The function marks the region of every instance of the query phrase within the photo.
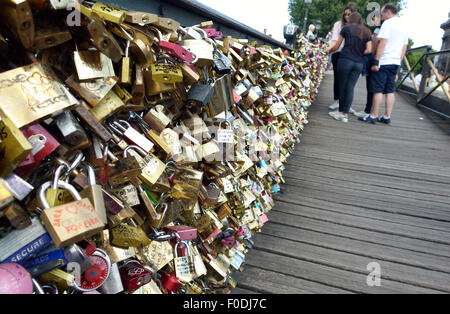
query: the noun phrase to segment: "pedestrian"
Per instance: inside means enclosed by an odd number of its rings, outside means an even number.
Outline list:
[[[350,15],[358,10],[357,4],[353,2],[349,2],[346,6],[343,14],[341,20],[337,21],[333,26],[331,40],[330,44],[330,48],[333,47],[338,40],[342,29],[348,24]],[[344,46],[344,41],[341,45],[331,56],[331,60],[333,68],[334,80],[334,86],[333,90],[334,94],[334,103],[329,106],[329,110],[337,110],[339,107],[339,81],[337,78],[337,65],[340,55],[340,53]],[[353,114],[354,112],[352,109],[351,111]]]
[[[358,119],[362,121],[369,122],[374,124],[378,121],[387,124],[391,124],[391,116],[395,102],[395,79],[399,68],[407,50],[408,38],[406,27],[398,16],[398,9],[393,3],[388,3],[381,9],[381,17],[384,21],[382,26],[378,35],[379,43],[372,68],[371,85],[371,92],[374,92],[373,101],[372,112],[364,117]],[[378,117],[379,110],[383,100],[385,94],[386,108],[384,116]]]
[[[368,114],[370,114],[372,110],[373,98],[373,94],[370,87],[371,81],[372,72],[371,68],[374,64],[375,54],[377,50],[379,40],[378,39],[378,34],[380,30],[382,22],[381,17],[381,11],[377,9],[372,17],[371,21],[373,26],[376,26],[372,35],[372,53],[366,56],[366,63],[363,72],[363,76],[366,76],[366,84],[367,96],[365,110],[361,112],[357,112],[355,115],[359,117],[364,117]]]
[[[372,52],[371,32],[363,23],[361,14],[354,12],[349,16],[349,24],[342,29],[339,38],[337,42],[330,52],[335,52],[340,46],[345,39],[345,45],[341,52],[337,66],[337,78],[339,81],[339,110],[330,112],[330,116],[343,122],[348,122],[348,116],[354,97],[354,88],[362,72],[366,62],[365,55]]]

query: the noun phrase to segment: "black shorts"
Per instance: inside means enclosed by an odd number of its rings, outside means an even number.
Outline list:
[[[380,93],[387,94],[394,93],[395,89],[395,80],[399,66],[397,65],[382,65],[378,72],[371,72],[370,93]]]

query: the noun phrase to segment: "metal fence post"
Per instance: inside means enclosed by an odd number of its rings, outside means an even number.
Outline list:
[[[419,90],[416,101],[417,105],[419,101],[424,95],[425,93],[426,82],[427,80],[430,76],[430,68],[427,61],[429,57],[427,54],[431,51],[432,47],[431,46],[427,46],[424,59],[423,61],[423,65],[421,74],[422,78],[420,83]]]

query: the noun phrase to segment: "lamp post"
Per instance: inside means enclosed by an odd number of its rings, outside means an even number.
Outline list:
[[[305,0],[306,9],[304,23],[303,29],[303,33],[306,34],[307,21],[309,12],[309,8],[312,2],[312,0]]]
[[[317,37],[319,36],[319,32],[321,28],[322,23],[321,20],[317,20],[316,23],[316,33]]]

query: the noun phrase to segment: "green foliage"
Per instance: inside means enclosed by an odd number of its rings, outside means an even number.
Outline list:
[[[306,29],[311,24],[316,24],[317,19],[323,23],[319,32],[319,37],[325,38],[327,34],[331,31],[335,22],[341,19],[345,7],[349,0],[312,0],[309,12]],[[302,29],[303,29],[306,7],[304,0],[289,0],[289,10],[291,17],[291,21]],[[362,15],[364,21],[367,21],[367,17],[375,10],[372,8],[368,9],[368,3],[378,2],[381,6],[387,3],[391,2],[397,5],[400,9],[404,9],[407,3],[403,0],[354,0],[353,2],[357,3],[359,7],[359,11]]]
[[[405,54],[411,67],[415,67],[414,66],[421,57],[426,50],[424,49],[422,50],[416,51],[409,53]],[[424,59],[422,59],[420,63],[413,69],[414,76],[422,72],[423,65]],[[407,48],[409,49],[413,48],[415,42],[411,39],[409,39]],[[434,63],[435,59],[435,56],[433,56],[429,58]],[[432,49],[431,52],[436,52],[436,51]]]

